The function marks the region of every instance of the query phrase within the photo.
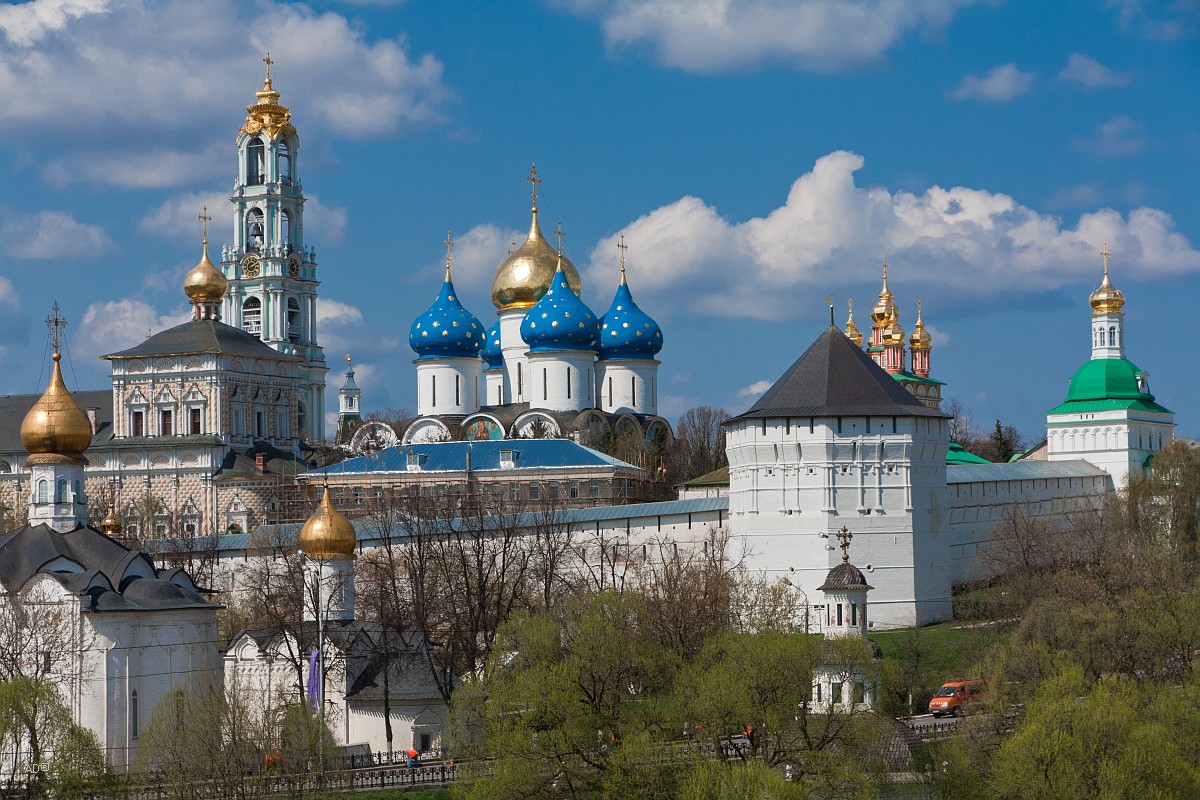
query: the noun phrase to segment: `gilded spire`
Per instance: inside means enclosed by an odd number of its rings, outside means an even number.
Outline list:
[[[1111,254],[1108,250],[1105,242],[1101,252],[1103,260],[1103,278],[1100,287],[1090,295],[1089,302],[1093,310],[1093,316],[1115,313],[1120,313],[1126,301],[1123,293],[1115,288],[1110,282],[1108,261]]]
[[[21,441],[30,456],[26,463],[29,467],[38,464],[80,461],[92,438],[92,430],[88,417],[65,386],[60,366],[62,333],[67,324],[55,302],[52,315],[46,319],[53,347],[52,372],[47,388],[25,417],[21,427]]]
[[[445,273],[444,281],[448,283],[452,281],[451,274],[451,254],[454,244],[450,231],[448,229],[446,240],[443,241],[446,246]]]
[[[873,322],[876,326],[887,325],[898,320],[898,314],[894,302],[894,298],[888,286],[887,278],[888,266],[885,258],[882,266],[883,280],[878,302],[872,310],[871,315]]]
[[[914,329],[910,339],[910,347],[914,350],[927,350],[931,348],[932,342],[932,338],[924,326],[922,315],[922,301],[918,300],[918,314]]]
[[[290,123],[290,110],[279,103],[280,93],[273,88],[270,66],[275,63],[267,52],[263,60],[267,68],[263,88],[256,93],[256,102],[246,107],[248,117],[239,131],[239,135],[257,135],[260,131],[266,133],[269,139],[274,140],[282,133],[284,137],[293,137],[296,133],[295,128]]]
[[[619,242],[617,246],[620,252],[620,285],[627,285],[626,274],[626,252],[628,247],[625,243],[624,234],[621,234]]]
[[[848,298],[848,318],[846,323],[845,332],[846,336],[857,346],[861,346],[863,335],[857,328],[853,315],[853,300]]]

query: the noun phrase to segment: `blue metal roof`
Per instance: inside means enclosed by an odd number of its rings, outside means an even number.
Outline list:
[[[951,484],[1005,481],[1092,477],[1106,475],[1104,471],[1088,462],[1081,460],[1055,461],[1032,461],[1027,460],[1007,463],[947,465],[947,483]]]
[[[528,440],[485,440],[398,445],[370,455],[353,458],[327,467],[328,474],[364,474],[398,472],[409,473],[408,456],[416,453],[419,457],[419,473],[466,471],[469,453],[471,471],[501,470],[500,455],[502,450],[511,451],[514,457],[514,470],[606,467],[639,468],[568,439],[533,439]],[[309,471],[307,475],[315,477],[326,473],[326,469]]]

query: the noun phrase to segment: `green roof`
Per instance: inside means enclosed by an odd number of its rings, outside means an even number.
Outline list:
[[[946,459],[946,465],[984,464],[991,463],[988,460],[973,454],[967,451],[960,445],[950,441],[947,452]]]
[[[729,485],[729,469],[727,465],[706,474],[697,477],[685,482],[683,486],[693,487]]]
[[[1163,413],[1173,413],[1156,403],[1153,395],[1140,389],[1138,377],[1143,372],[1128,359],[1098,358],[1090,360],[1078,369],[1070,381],[1068,392],[1063,404],[1049,411],[1050,414],[1075,413],[1124,409],[1131,409]]]
[[[905,381],[926,384],[945,385],[945,382],[926,377],[922,377],[907,371],[893,374],[893,378],[899,381]]]

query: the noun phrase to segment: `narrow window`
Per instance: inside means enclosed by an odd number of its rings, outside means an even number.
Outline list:
[[[173,436],[173,415],[171,410],[162,410],[160,413],[160,436]]]
[[[291,238],[291,215],[285,208],[281,214],[280,223],[281,221],[281,240],[286,254],[290,255],[292,251]]]
[[[266,412],[260,411],[255,411],[255,422],[256,436],[259,438],[266,438],[268,433],[267,426],[267,419]]]
[[[613,404],[613,380],[611,376],[609,376],[608,381],[608,395],[609,393],[608,403],[611,407]]]
[[[841,417],[837,417],[837,430],[838,434],[842,434],[842,419]]]
[[[191,408],[189,411],[189,433],[192,435],[197,435],[201,434],[201,410],[198,408]]]
[[[869,416],[865,418],[866,433],[869,434],[872,432],[871,422],[871,418]]]
[[[572,395],[572,389],[571,385],[572,371],[570,366],[566,367],[567,387],[567,399],[571,399]]]
[[[290,151],[287,140],[281,137],[277,145],[277,154],[278,174],[280,182],[286,185],[291,185],[291,160]]]
[[[455,376],[455,402],[456,406],[461,405],[460,392],[461,376],[457,374]]]
[[[809,418],[809,434],[813,434],[815,430],[815,418]]]
[[[631,407],[636,408],[637,403],[636,400],[636,376],[631,376],[630,381],[631,379]]]
[[[57,480],[55,503],[66,503],[68,500],[68,483],[66,479],[61,478]]]
[[[256,208],[249,211],[246,218],[246,251],[256,253],[261,252],[264,242],[264,216],[262,210]]]
[[[49,502],[49,484],[47,480],[44,479],[39,481],[37,489],[37,502],[43,504]]]
[[[894,415],[891,419],[892,425],[892,433],[895,434],[897,433],[897,419]]]
[[[857,603],[850,603],[851,616],[851,626],[857,626]]]
[[[594,385],[594,381],[593,370],[589,367],[587,376],[588,386],[588,400],[591,401],[593,400]]]
[[[767,436],[767,419],[763,417],[762,422],[762,435]]]
[[[133,690],[130,695],[129,710],[129,721],[130,737],[134,739],[138,738],[139,734],[139,719],[138,696],[137,690]]]
[[[518,385],[517,389],[518,399],[523,398],[523,364],[518,361],[517,368]]]
[[[543,368],[543,398],[544,400],[548,399],[548,370],[545,368]]]
[[[300,339],[300,311],[298,303],[295,298],[288,298],[287,303],[287,333],[289,341],[294,343],[298,343]]]
[[[247,162],[246,166],[247,182],[248,185],[254,185],[261,184],[263,179],[264,163],[264,145],[261,139],[255,138],[250,141],[247,150]]]
[[[431,378],[431,405],[436,407],[437,403],[437,398],[436,375],[432,375]]]
[[[785,435],[790,435],[790,418],[785,418]]]
[[[144,436],[144,413],[141,411],[133,411],[131,417],[131,435],[137,437]]]
[[[250,333],[257,335],[261,334],[262,330],[262,304],[260,299],[256,297],[249,297],[242,303],[242,325],[243,329]]]
[[[837,604],[836,624],[839,626],[843,626],[843,605],[840,603]]]

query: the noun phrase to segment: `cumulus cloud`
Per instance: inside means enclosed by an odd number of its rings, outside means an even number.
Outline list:
[[[0,353],[4,352],[8,346],[25,343],[28,337],[28,325],[21,308],[20,297],[12,282],[7,278],[0,276]]]
[[[213,243],[227,240],[232,234],[233,212],[228,193],[220,190],[202,192],[191,192],[174,195],[144,215],[139,224],[141,231],[181,241],[197,242],[200,229],[198,216],[206,206],[213,220],[209,225],[210,239]],[[347,209],[322,204],[318,195],[307,196],[304,208],[304,226],[307,245],[335,244],[342,240],[347,222]]]
[[[1072,143],[1075,149],[1106,159],[1113,159],[1131,156],[1141,152],[1147,144],[1144,124],[1140,121],[1121,114],[1101,124],[1093,136],[1075,139]]]
[[[55,183],[79,179],[120,186],[155,187],[178,185],[217,175],[211,147],[226,147],[262,75],[261,53],[269,49],[275,61],[275,86],[296,112],[294,121],[302,134],[315,130],[350,138],[382,137],[440,122],[450,94],[442,82],[442,64],[432,55],[412,55],[404,37],[369,39],[363,28],[333,11],[318,12],[303,4],[266,0],[259,2],[163,0],[151,12],[131,0],[36,0],[0,10],[0,25],[8,44],[0,53],[0,141],[46,143],[57,155],[45,159],[44,178]],[[72,155],[58,157],[63,142],[72,145]]]
[[[1098,266],[1100,244],[1107,242],[1121,268],[1145,277],[1200,270],[1200,253],[1177,231],[1171,215],[1154,208],[1138,208],[1125,215],[1108,208],[1082,214],[1073,226],[1019,203],[1008,195],[964,187],[930,187],[921,194],[856,185],[855,174],[865,163],[858,154],[838,150],[817,160],[812,170],[795,180],[783,204],[764,216],[741,221],[728,220],[700,198],[686,197],[641,216],[595,246],[585,272],[590,285],[606,285],[618,236],[624,234],[628,243],[630,282],[635,298],[647,312],[664,317],[686,311],[699,315],[785,319],[809,309],[824,311],[819,299],[827,294],[858,291],[877,283],[881,258],[888,257],[894,286],[918,285],[932,313],[939,298],[958,305],[964,297],[985,297],[1002,292],[1036,293],[1091,280]]]
[[[1197,35],[1200,30],[1200,4],[1193,0],[1165,3],[1142,0],[1109,0],[1107,6],[1117,8],[1119,24],[1123,31],[1136,33],[1147,39],[1169,41]]]
[[[949,93],[950,99],[961,100],[971,99],[998,102],[1008,102],[1030,91],[1035,77],[1034,73],[1020,71],[1014,62],[997,66],[982,76],[971,75],[965,76],[957,87]]]
[[[557,4],[578,15],[598,20],[609,50],[626,48],[645,53],[661,64],[695,73],[714,73],[778,61],[804,69],[826,72],[855,67],[879,60],[894,43],[915,30],[941,29],[960,7],[973,4],[977,0],[798,0],[784,4],[771,0],[558,0]]]
[[[1058,76],[1061,80],[1079,83],[1089,88],[1106,87],[1116,87],[1128,85],[1132,79],[1130,75],[1116,72],[1101,64],[1097,61],[1083,54],[1073,53],[1070,57],[1066,66],[1060,72]]]
[[[74,351],[86,361],[97,358],[105,354],[133,347],[146,338],[148,332],[156,333],[187,321],[190,317],[189,310],[181,306],[166,313],[161,313],[144,301],[131,297],[117,300],[96,302],[88,306],[80,321],[77,333],[72,339]]]
[[[737,392],[737,396],[741,398],[757,397],[767,391],[774,383],[768,380],[759,380],[741,389]]]
[[[104,255],[112,246],[112,241],[99,225],[80,223],[69,213],[61,211],[43,211],[33,214],[17,214],[9,216],[0,229],[0,241],[9,255],[19,258],[32,260],[89,259]]]

